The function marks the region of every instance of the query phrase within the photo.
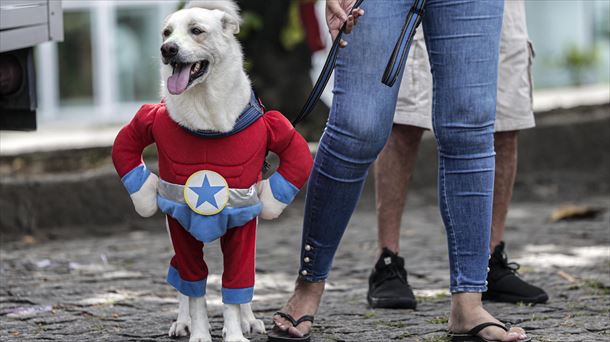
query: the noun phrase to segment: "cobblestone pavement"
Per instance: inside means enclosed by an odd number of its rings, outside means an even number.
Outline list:
[[[131,225],[110,229],[109,233],[101,234],[99,229],[84,227],[48,240],[28,238],[3,242],[0,251],[1,262],[0,311],[0,341],[60,340],[65,341],[169,341],[167,331],[177,312],[176,292],[163,281],[172,251],[161,219],[150,219],[145,226]],[[548,217],[557,204],[520,202],[513,205],[509,216],[507,242],[510,259],[521,263],[521,273],[524,278],[545,288],[551,296],[549,304],[533,306],[488,303],[487,308],[501,320],[521,325],[538,341],[606,341],[610,339],[610,311],[609,198],[589,198],[585,203],[606,209],[598,218],[549,224]],[[316,318],[315,341],[444,341],[449,306],[447,258],[445,237],[436,206],[413,194],[406,214],[401,243],[411,281],[419,300],[418,310],[372,310],[365,301],[367,278],[375,257],[375,218],[370,199],[362,202],[352,220],[337,256],[321,309]],[[297,267],[302,204],[301,200],[291,206],[279,221],[260,223],[258,235],[257,282],[254,306],[256,315],[270,325],[270,317],[284,302],[292,287]],[[218,243],[213,243],[205,250],[211,273],[208,283],[208,300],[214,340],[221,340],[222,316],[219,297],[221,264]],[[252,341],[266,341],[265,336],[253,336]]]

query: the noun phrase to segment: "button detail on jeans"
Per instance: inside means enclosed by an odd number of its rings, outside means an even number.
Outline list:
[[[309,263],[310,262],[310,258],[309,257],[305,257],[304,260],[305,263]]]
[[[487,273],[491,272],[490,271],[490,268],[488,266],[487,268]]]
[[[311,251],[312,249],[312,247],[310,245],[306,244],[304,248],[305,248],[306,251]]]
[[[301,275],[305,276],[309,273],[305,270],[302,270],[301,273]]]
[[[488,281],[485,281],[485,286],[489,285],[488,284]]]

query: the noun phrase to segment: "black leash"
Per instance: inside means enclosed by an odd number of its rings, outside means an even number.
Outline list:
[[[426,0],[416,0],[408,14],[402,29],[401,34],[394,48],[383,75],[382,82],[391,88],[404,69],[404,67],[416,29],[420,23],[424,12],[424,7]],[[340,48],[339,44],[346,25],[344,24],[334,41],[323,68],[315,84],[313,89],[299,114],[291,123],[295,126],[306,118],[312,111],[315,105],[319,99],[335,67],[337,56]],[[348,14],[349,16],[354,8],[358,8],[362,4],[363,0],[357,0]]]
[[[424,7],[426,0],[415,0],[415,2],[409,11],[402,29],[401,34],[394,48],[387,65],[382,78],[382,83],[390,87],[392,87],[400,74],[403,72],[412,41],[417,28],[421,22],[424,11]],[[340,47],[340,42],[347,23],[344,23],[333,43],[320,75],[317,80],[303,107],[298,115],[292,122],[294,127],[306,118],[313,110],[327,84],[336,64],[336,60]],[[359,7],[364,0],[357,0],[347,15],[351,14],[352,10]],[[265,160],[263,170],[265,174],[271,165]]]
[[[415,1],[408,14],[400,36],[395,46],[387,65],[382,78],[382,83],[390,87],[392,87],[399,75],[401,75],[404,69],[409,51],[417,28],[421,22],[424,12],[424,7],[426,0],[415,0]]]

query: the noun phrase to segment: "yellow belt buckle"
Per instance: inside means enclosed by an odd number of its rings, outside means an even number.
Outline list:
[[[187,205],[195,212],[202,215],[208,216],[217,214],[225,208],[229,199],[229,189],[228,184],[222,175],[210,170],[201,170],[192,174],[187,180],[184,186],[184,198]]]

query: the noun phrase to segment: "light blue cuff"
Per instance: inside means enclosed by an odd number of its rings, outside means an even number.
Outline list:
[[[279,172],[274,172],[268,180],[274,198],[279,201],[285,204],[290,204],[293,200],[296,195],[299,191],[299,189],[284,178]]]
[[[167,276],[166,281],[171,285],[178,291],[184,295],[190,297],[201,297],[205,295],[206,291],[207,278],[199,281],[188,281],[181,278],[177,269],[170,265]]]
[[[123,176],[121,180],[126,188],[130,195],[140,190],[146,179],[150,176],[150,172],[143,163],[137,167],[133,169],[125,175]]]
[[[227,288],[221,287],[222,300],[224,304],[244,304],[248,303],[252,301],[254,288],[253,287],[245,288],[237,288],[235,289],[231,288]]]

